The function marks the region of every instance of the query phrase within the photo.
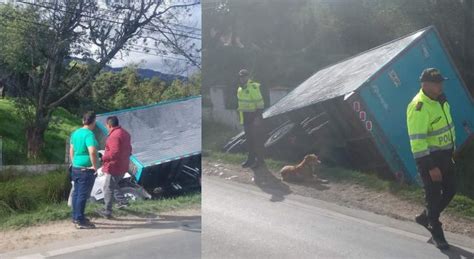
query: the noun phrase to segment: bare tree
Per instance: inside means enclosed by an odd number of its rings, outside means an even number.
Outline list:
[[[181,56],[196,67],[200,65],[198,50],[193,49],[194,45],[188,43],[197,36],[184,30],[178,25],[169,24],[181,13],[189,13],[192,6],[199,5],[199,0],[191,0],[187,3],[180,0],[180,4],[172,4],[162,0],[147,0],[121,1],[127,3],[101,8],[95,0],[58,0],[51,3],[35,3],[21,2],[27,7],[16,7],[25,8],[38,15],[36,19],[25,21],[33,24],[27,39],[30,51],[26,85],[19,85],[27,108],[33,105],[34,109],[28,108],[23,109],[23,113],[28,117],[26,132],[28,143],[28,158],[37,158],[44,143],[44,135],[52,116],[53,111],[80,90],[90,85],[90,83],[98,74],[118,53],[130,51],[154,52],[163,55],[175,54]],[[70,57],[81,57],[84,62],[79,62]],[[21,21],[21,17],[14,18]]]

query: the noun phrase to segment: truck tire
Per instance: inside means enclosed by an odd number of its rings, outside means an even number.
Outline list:
[[[281,141],[287,136],[289,135],[291,131],[295,128],[295,124],[290,122],[291,123],[286,123],[280,126],[272,132],[271,133],[270,137],[266,140],[265,144],[265,148],[270,148],[268,147],[274,146]]]
[[[245,150],[246,148],[244,144],[246,139],[245,137],[245,133],[243,131],[231,138],[231,140],[226,143],[222,149],[225,153],[232,153],[245,152]]]

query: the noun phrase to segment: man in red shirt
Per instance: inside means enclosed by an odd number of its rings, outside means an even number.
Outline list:
[[[119,201],[123,200],[123,194],[120,193],[119,185],[118,184],[128,170],[130,161],[129,159],[132,153],[131,138],[130,134],[124,129],[119,126],[119,122],[117,116],[111,116],[106,119],[106,124],[109,134],[105,146],[105,153],[102,159],[103,164],[102,169],[106,176],[104,187],[104,195],[105,209],[98,213],[109,219],[112,217],[112,206],[113,198],[118,199]]]

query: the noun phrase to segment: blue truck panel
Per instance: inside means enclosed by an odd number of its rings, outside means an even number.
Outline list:
[[[368,112],[373,118],[384,136],[383,143],[378,143],[382,153],[390,166],[393,172],[403,171],[408,180],[415,183],[420,183],[414,160],[411,153],[406,123],[406,108],[408,104],[420,89],[419,77],[423,69],[430,67],[437,67],[449,80],[445,81],[445,92],[451,107],[451,112],[455,123],[457,139],[455,144],[459,147],[465,142],[469,134],[464,128],[465,124],[472,126],[474,122],[474,106],[472,99],[442,43],[436,31],[433,27],[424,33],[422,37],[415,42],[389,64],[383,68],[372,78],[358,90],[362,100],[366,104]],[[377,142],[381,141],[375,130],[373,135]],[[389,143],[391,152],[386,152],[385,142]]]

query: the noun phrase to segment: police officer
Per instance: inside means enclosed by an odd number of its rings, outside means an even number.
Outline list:
[[[442,229],[442,225],[439,220],[440,214],[447,206],[455,194],[455,177],[453,156],[455,147],[455,131],[453,121],[450,112],[450,107],[443,92],[443,81],[448,78],[443,77],[438,69],[432,68],[428,68],[423,71],[420,77],[421,84],[421,88],[419,92],[413,99],[408,106],[407,111],[407,124],[411,147],[412,152],[416,162],[418,170],[424,185],[426,205],[426,209],[419,215],[415,219],[416,222],[430,231],[432,235],[434,244],[441,250],[449,249],[449,245],[446,240]]]
[[[248,157],[246,161],[242,165],[242,167],[250,167],[255,168],[264,165],[264,158],[263,154],[264,150],[263,144],[263,140],[261,136],[262,126],[262,114],[264,107],[264,103],[260,89],[260,84],[250,79],[250,73],[245,69],[239,70],[239,78],[240,84],[237,92],[238,106],[238,110],[240,118],[240,123],[243,124],[247,143]]]

